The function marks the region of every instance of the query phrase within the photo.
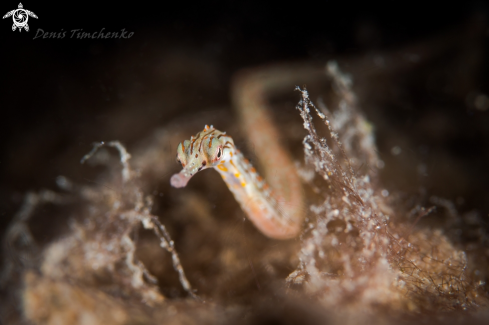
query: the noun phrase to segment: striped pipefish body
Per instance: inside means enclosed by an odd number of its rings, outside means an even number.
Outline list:
[[[185,187],[191,177],[201,170],[212,168],[218,171],[232,193],[253,224],[266,236],[276,239],[286,239],[295,237],[300,233],[303,216],[303,207],[291,206],[287,202],[295,202],[285,197],[291,191],[281,188],[271,188],[239,150],[235,147],[233,139],[225,133],[206,125],[203,130],[190,138],[179,144],[177,150],[177,160],[182,166],[182,171],[171,176],[171,185],[178,188]]]

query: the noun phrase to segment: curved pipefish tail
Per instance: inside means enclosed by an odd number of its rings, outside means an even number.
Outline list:
[[[281,142],[281,136],[271,115],[268,100],[268,96],[294,90],[295,86],[325,78],[324,66],[306,65],[302,64],[282,64],[256,68],[239,72],[234,76],[232,84],[232,100],[238,118],[248,139],[248,144],[253,146],[256,153],[256,157],[273,192],[278,201],[278,207],[295,226],[291,229],[289,238],[299,234],[306,210],[304,196],[300,179],[295,165],[291,155]]]

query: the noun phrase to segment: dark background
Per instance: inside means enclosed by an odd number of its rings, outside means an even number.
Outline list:
[[[473,21],[485,26],[488,6],[483,2],[443,2],[435,6],[426,2],[391,2],[386,5],[350,2],[324,1],[320,5],[304,2],[284,3],[233,2],[227,1],[173,2],[96,3],[76,2],[45,3],[31,1],[23,2],[24,8],[34,12],[40,19],[29,18],[30,32],[11,32],[12,18],[0,20],[2,72],[0,76],[0,229],[4,229],[19,206],[25,191],[43,188],[55,188],[54,177],[64,173],[76,179],[59,161],[65,151],[75,148],[72,157],[81,157],[95,140],[116,138],[126,143],[149,136],[151,129],[166,123],[167,115],[151,113],[151,123],[138,128],[137,121],[130,122],[124,132],[111,130],[109,120],[130,95],[125,88],[116,88],[123,74],[131,84],[131,76],[140,83],[136,86],[140,97],[151,97],[163,85],[145,84],[143,71],[151,70],[155,52],[175,49],[174,53],[186,53],[220,67],[220,80],[211,82],[209,89],[193,90],[188,96],[201,100],[203,104],[228,105],[229,79],[240,68],[290,60],[324,63],[327,59],[362,55],[371,51],[387,51],[465,26]],[[464,160],[463,168],[471,171],[472,175],[463,191],[465,204],[461,209],[469,210],[476,209],[484,217],[489,210],[487,191],[487,134],[481,121],[487,121],[487,112],[473,112],[460,100],[445,111],[465,128],[447,141],[433,145]],[[77,29],[92,33],[103,29],[116,33],[122,29],[135,34],[129,39],[105,40],[70,39],[70,30]],[[421,104],[412,111],[391,111],[389,115],[409,137],[417,134],[407,121],[422,116],[426,105]],[[64,39],[33,39],[39,28],[47,32],[68,31]],[[474,83],[478,91],[488,90],[485,63]],[[402,169],[394,169],[397,176],[386,181],[391,188],[403,190]],[[455,201],[457,188],[443,193],[444,184],[427,189],[431,194],[444,194]],[[1,15],[17,7],[18,1],[4,1],[0,6]],[[142,115],[163,108],[142,103],[139,108]],[[389,155],[390,143],[379,146],[381,155]],[[424,142],[413,140],[413,151]],[[174,80],[184,86],[190,80]],[[475,131],[467,137],[465,130]]]

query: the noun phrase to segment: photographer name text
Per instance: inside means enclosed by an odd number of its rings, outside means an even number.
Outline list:
[[[86,32],[81,29],[73,29],[69,31],[64,31],[63,29],[59,32],[46,32],[42,29],[38,28],[35,35],[33,39],[62,39],[66,38],[75,39],[126,39],[131,38],[134,34],[134,32],[128,32],[124,29],[117,32],[104,31],[106,30],[103,27],[100,31],[94,32]]]

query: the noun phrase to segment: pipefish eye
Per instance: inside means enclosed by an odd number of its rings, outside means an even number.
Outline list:
[[[218,160],[220,159],[222,154],[222,150],[220,146],[218,149],[217,156],[216,156]]]

